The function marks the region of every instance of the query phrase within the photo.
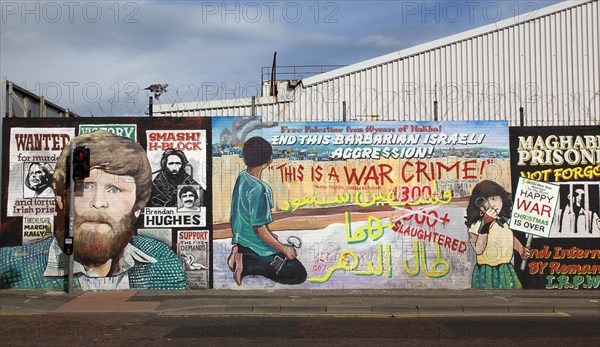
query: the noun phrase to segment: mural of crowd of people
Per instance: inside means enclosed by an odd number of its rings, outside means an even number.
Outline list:
[[[505,121],[434,122],[264,122],[258,117],[218,117],[208,118],[122,120],[118,119],[63,119],[36,127],[21,119],[7,119],[2,132],[8,156],[3,161],[3,201],[0,237],[0,288],[66,288],[68,256],[63,252],[68,231],[68,211],[74,210],[74,286],[84,290],[145,289],[230,289],[293,288],[316,289],[403,288],[599,289],[600,285],[600,157],[600,135],[595,127],[509,127]],[[90,176],[74,183],[74,204],[71,208],[69,162],[72,143],[90,148]]]

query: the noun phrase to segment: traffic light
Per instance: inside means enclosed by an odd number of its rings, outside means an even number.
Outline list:
[[[76,180],[83,179],[89,177],[90,171],[90,153],[89,148],[83,147],[76,147],[73,151],[73,158],[72,162],[73,172],[73,179]]]

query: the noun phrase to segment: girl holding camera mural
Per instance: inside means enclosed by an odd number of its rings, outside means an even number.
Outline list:
[[[468,229],[470,242],[477,256],[477,261],[472,276],[472,288],[481,289],[504,289],[521,288],[521,284],[517,276],[512,262],[513,258],[513,250],[517,251],[523,259],[528,259],[531,251],[521,243],[514,235],[508,224],[512,208],[512,203],[506,190],[496,182],[486,180],[475,185],[470,198],[465,223]]]

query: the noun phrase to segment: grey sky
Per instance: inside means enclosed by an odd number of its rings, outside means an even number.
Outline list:
[[[168,92],[158,101],[167,103],[258,96],[261,67],[271,65],[274,50],[278,52],[278,65],[342,65],[354,63],[551,5],[558,1],[507,1],[194,1],[1,1],[0,23],[1,27],[0,75],[5,78],[83,116],[141,116],[146,112],[148,95],[143,89],[152,83],[169,83]]]

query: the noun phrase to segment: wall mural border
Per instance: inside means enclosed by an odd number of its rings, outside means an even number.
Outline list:
[[[65,147],[72,139],[93,148],[93,176],[79,185],[74,208],[79,222],[76,288],[87,289],[357,289],[380,288],[420,289],[515,288],[557,290],[600,289],[600,135],[597,127],[509,127],[506,121],[413,122],[264,122],[258,117],[217,117],[209,118],[98,118],[42,119],[33,127],[29,119],[5,119],[3,126],[3,208],[0,212],[0,288],[65,288],[66,257],[62,251],[65,229]],[[97,236],[106,227],[111,236]]]

